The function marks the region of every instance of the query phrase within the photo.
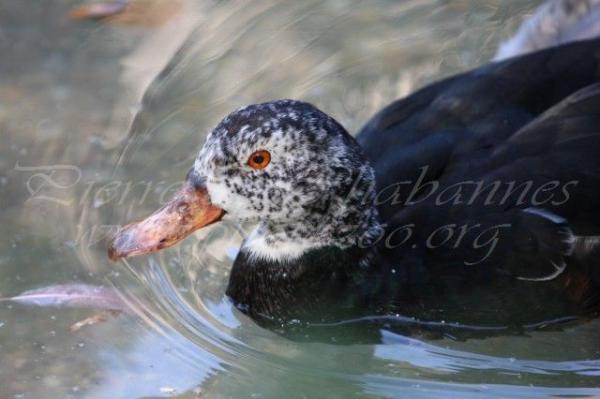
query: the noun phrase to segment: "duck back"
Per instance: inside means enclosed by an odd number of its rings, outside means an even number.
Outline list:
[[[358,138],[376,172],[379,211],[387,225],[387,237],[403,232],[402,238],[380,243],[388,263],[397,265],[400,272],[410,274],[408,287],[398,301],[404,309],[426,309],[427,319],[452,318],[457,320],[520,325],[570,317],[596,315],[600,308],[600,277],[598,256],[600,241],[600,38],[564,45],[485,66],[427,87],[388,106],[365,125]]]

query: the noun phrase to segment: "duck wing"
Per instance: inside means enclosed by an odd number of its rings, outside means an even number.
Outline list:
[[[598,81],[600,77],[600,38],[561,46],[501,62],[487,65],[473,71],[441,81],[391,104],[378,113],[362,128],[357,137],[376,173],[381,205],[380,210],[385,220],[393,215],[411,194],[414,185],[405,182],[417,182],[421,176],[422,184],[445,176],[471,170],[487,162],[490,152],[510,138],[523,127],[575,92]],[[394,196],[395,202],[384,200]]]

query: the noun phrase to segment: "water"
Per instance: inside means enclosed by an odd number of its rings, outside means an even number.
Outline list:
[[[138,0],[134,14],[113,23],[73,22],[63,17],[75,0],[17,1],[0,0],[0,232],[0,294],[7,297],[28,289],[73,281],[116,287],[135,311],[70,333],[69,326],[96,313],[91,309],[43,308],[0,302],[0,398],[4,398],[291,397],[527,398],[600,396],[599,322],[590,322],[555,331],[463,341],[403,337],[381,329],[379,342],[342,345],[322,334],[317,342],[288,340],[261,328],[231,306],[224,294],[231,258],[245,230],[231,225],[203,232],[162,253],[116,264],[107,261],[104,238],[117,224],[143,216],[160,205],[186,173],[205,134],[222,116],[240,105],[274,98],[295,97],[313,102],[355,131],[379,108],[429,82],[486,63],[501,38],[507,37],[539,2],[518,0],[452,1],[377,1],[233,2]],[[330,333],[354,341],[351,329]]]

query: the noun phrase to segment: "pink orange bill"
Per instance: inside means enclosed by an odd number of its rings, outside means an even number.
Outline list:
[[[129,224],[119,230],[109,243],[108,255],[111,260],[116,261],[121,258],[129,256],[141,255],[158,251],[171,246],[182,240],[196,230],[216,222],[222,218],[224,211],[211,203],[206,187],[196,187],[187,181],[170,202],[144,220]]]

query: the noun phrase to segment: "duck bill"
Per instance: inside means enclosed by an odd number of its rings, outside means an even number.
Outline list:
[[[196,230],[216,222],[222,218],[224,211],[211,203],[208,193],[204,185],[194,185],[191,181],[186,181],[183,186],[175,195],[172,200],[157,211],[145,219],[125,226],[118,231],[109,244],[108,253],[110,259],[114,261],[124,257],[147,254],[172,246],[186,237]]]

